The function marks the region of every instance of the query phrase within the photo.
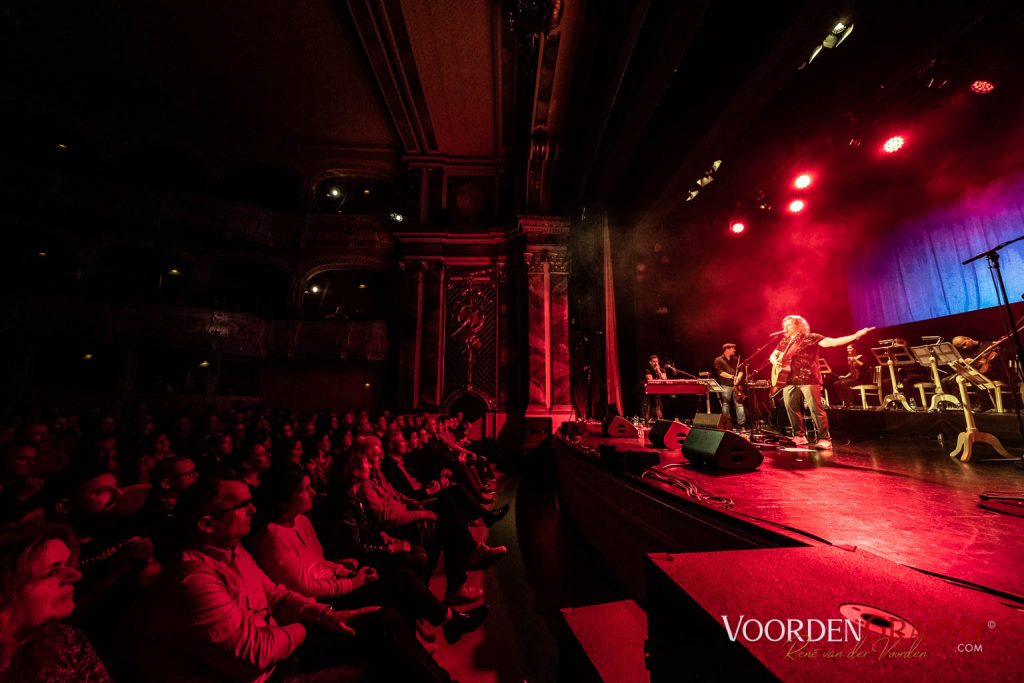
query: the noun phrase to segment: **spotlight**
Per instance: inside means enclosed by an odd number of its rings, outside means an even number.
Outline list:
[[[370,189],[366,188],[362,190],[362,193],[365,195],[369,195],[370,193]]]
[[[689,191],[688,195],[685,201],[689,202],[693,200],[698,194],[700,190],[693,190]]]
[[[198,363],[198,367],[201,368],[207,368],[210,366],[210,362],[207,360],[203,360]]]
[[[68,150],[68,146],[66,144],[62,143],[57,143],[56,145],[56,149],[62,151],[66,151]]]
[[[790,202],[788,206],[788,210],[792,213],[799,213],[804,210],[806,205],[804,201],[800,199],[797,199]]]
[[[730,226],[730,231],[734,234],[742,234],[745,230],[745,224],[739,221],[734,221]]]
[[[363,289],[367,289],[367,285],[364,283],[360,283],[357,288],[363,290]]]
[[[906,141],[904,137],[897,135],[886,140],[882,148],[885,153],[891,154],[897,152],[904,146]]]
[[[404,214],[396,212],[392,212],[389,216],[391,220],[395,222],[400,223],[404,221]]]
[[[314,285],[312,286],[311,286],[309,291],[314,294],[315,294],[319,293],[320,289],[318,286]]]
[[[175,268],[172,268],[168,270],[167,274],[169,275],[176,276],[181,274],[180,270],[179,270]]]
[[[371,388],[371,383],[364,383],[364,388],[368,388],[367,389]]]
[[[986,80],[975,80],[970,87],[971,91],[977,94],[985,94],[989,93],[995,89],[995,84]]]
[[[82,357],[83,362],[84,361],[90,361],[94,359],[94,358],[93,354],[89,353],[85,353]]]
[[[329,191],[329,195],[332,197],[339,197],[341,193],[339,189],[335,187],[336,188],[331,188]]]
[[[48,257],[48,253],[44,251],[41,251],[37,252],[38,257],[43,258],[44,258]]]
[[[808,187],[812,184],[812,179],[811,175],[805,173],[796,177],[793,183],[794,187],[798,189],[804,189]]]

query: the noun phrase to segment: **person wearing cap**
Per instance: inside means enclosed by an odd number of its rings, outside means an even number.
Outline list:
[[[722,347],[722,354],[715,359],[714,363],[717,379],[723,390],[720,396],[723,415],[730,415],[730,405],[735,405],[736,421],[736,426],[743,428],[747,422],[743,403],[734,400],[734,387],[738,372],[737,345],[733,343],[725,343]]]

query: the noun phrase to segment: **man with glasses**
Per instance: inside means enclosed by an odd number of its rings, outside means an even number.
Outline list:
[[[138,625],[130,631],[137,640],[133,674],[143,681],[291,681],[363,681],[367,675],[379,674],[381,680],[450,681],[449,677],[425,651],[394,610],[374,607],[339,612],[271,581],[239,542],[249,533],[255,508],[247,485],[241,480],[216,477],[202,478],[179,495],[176,511],[177,540],[183,550],[179,560],[168,564],[161,581],[135,615]]]
[[[195,463],[189,458],[181,456],[174,456],[157,462],[150,471],[150,482],[152,486],[138,519],[141,532],[153,540],[155,554],[162,561],[168,557],[173,545],[175,510],[179,496],[199,478]]]

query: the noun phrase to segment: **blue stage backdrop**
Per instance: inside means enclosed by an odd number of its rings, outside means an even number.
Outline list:
[[[963,266],[962,261],[997,244],[1024,235],[1024,174],[995,184],[984,192],[965,197],[957,202],[904,221],[879,237],[852,260],[848,274],[848,291],[853,320],[857,326],[889,326],[996,306],[999,302],[986,259]],[[1002,249],[1000,262],[1010,302],[1019,300],[1024,291],[1024,241]]]

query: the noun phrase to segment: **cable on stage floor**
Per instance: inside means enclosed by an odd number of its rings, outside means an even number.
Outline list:
[[[649,477],[673,487],[681,490],[685,495],[698,501],[731,509],[734,505],[734,501],[729,498],[712,494],[691,479],[676,472],[685,468],[682,463],[670,463],[649,468],[642,473],[641,478]]]

